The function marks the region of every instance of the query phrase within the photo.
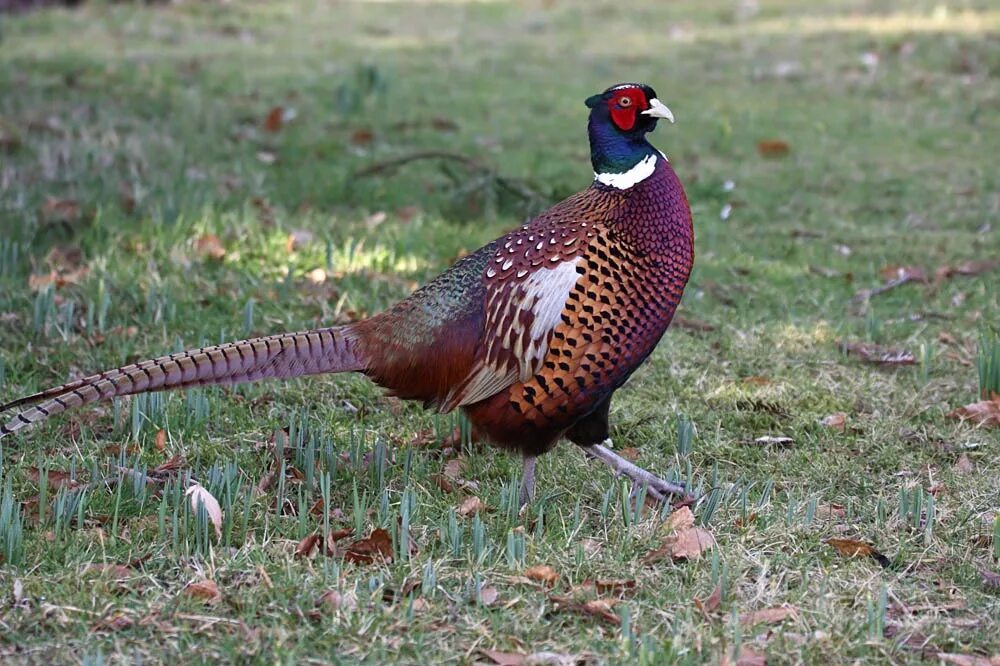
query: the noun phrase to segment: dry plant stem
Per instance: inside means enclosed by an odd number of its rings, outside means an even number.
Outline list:
[[[668,495],[676,495],[685,499],[689,497],[683,486],[668,482],[641,468],[615,453],[604,445],[592,445],[583,449],[589,455],[599,459],[610,467],[615,472],[616,476],[624,476],[630,479],[638,486],[646,486],[648,496],[662,503],[667,502]]]
[[[535,482],[535,472],[536,456],[528,455],[523,456],[523,464],[522,477],[520,491],[520,505],[523,507],[529,504],[533,498]]]

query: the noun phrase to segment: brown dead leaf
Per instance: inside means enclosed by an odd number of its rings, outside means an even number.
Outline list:
[[[312,558],[318,550],[319,545],[322,539],[321,535],[317,533],[313,533],[300,540],[295,549],[295,558]]]
[[[135,621],[123,613],[118,612],[108,617],[99,620],[93,625],[93,630],[98,632],[105,631],[118,631],[132,627]]]
[[[995,655],[991,658],[985,656],[938,652],[934,656],[939,662],[956,666],[1000,666],[1000,655]]]
[[[489,585],[483,585],[479,591],[479,602],[484,606],[488,607],[493,605],[499,600],[499,591],[495,586]]]
[[[294,229],[288,234],[286,242],[286,251],[290,253],[303,248],[311,243],[315,240],[315,235],[311,231],[304,229]]]
[[[207,604],[215,604],[222,600],[222,596],[217,584],[213,581],[208,579],[203,580],[190,583],[183,589],[182,593],[187,596],[204,601]]]
[[[792,606],[784,605],[785,606],[775,607],[754,611],[745,614],[741,614],[739,619],[741,624],[752,626],[758,624],[777,624],[789,618],[795,618],[798,614],[798,609]]]
[[[690,527],[681,530],[665,538],[660,547],[647,554],[643,559],[643,564],[651,564],[668,557],[677,560],[691,560],[698,559],[707,550],[711,549],[716,543],[714,536],[705,529],[698,527]]]
[[[870,343],[840,341],[839,345],[844,353],[858,356],[863,360],[869,363],[886,366],[912,365],[917,362],[912,352],[905,350],[889,348]]]
[[[739,654],[735,666],[766,666],[767,662],[767,658],[765,654],[756,651],[742,644],[739,649]]]
[[[988,589],[995,590],[1000,590],[1000,574],[983,569],[979,571],[983,585]]]
[[[525,577],[531,580],[542,583],[548,586],[552,586],[560,576],[552,567],[545,565],[536,565],[527,569],[524,573]]]
[[[818,505],[816,515],[818,519],[835,520],[846,517],[846,510],[844,506],[836,503]]]
[[[714,612],[721,604],[721,585],[717,584],[709,596],[705,599],[695,598],[693,600],[694,605],[701,613],[707,617],[710,613]]]
[[[221,260],[226,256],[227,252],[220,239],[213,234],[203,234],[195,240],[195,250],[202,257],[217,261]]]
[[[461,457],[457,457],[448,461],[445,465],[442,471],[444,477],[452,481],[456,481],[460,480],[465,467],[465,459]]]
[[[847,414],[843,412],[836,412],[825,417],[819,422],[823,426],[843,433],[846,428]]]
[[[548,599],[556,605],[556,611],[566,611],[598,618],[614,626],[620,625],[621,621],[618,615],[611,610],[619,601],[612,599],[594,599],[583,602],[579,602],[571,597],[565,596],[552,595]]]
[[[46,223],[51,224],[56,223],[71,224],[77,221],[81,218],[81,208],[78,201],[71,199],[66,199],[48,196],[41,206],[41,214],[42,218]]]
[[[222,532],[223,516],[221,507],[217,499],[206,489],[197,483],[192,483],[186,491],[186,495],[190,500],[192,510],[196,516],[200,506],[203,507],[209,520],[213,524],[218,539],[222,539]]]
[[[316,606],[321,606],[331,610],[342,610],[349,611],[356,608],[357,602],[356,596],[353,592],[344,593],[334,590],[327,590],[316,600]]]
[[[969,276],[973,276],[992,271],[1000,268],[1000,260],[976,260],[968,261],[956,266],[947,265],[939,267],[935,272],[935,281],[939,283],[956,275]]]
[[[790,147],[788,143],[779,139],[770,139],[757,142],[757,148],[758,152],[761,156],[769,158],[778,158],[787,156],[790,151]]]
[[[163,429],[159,429],[156,434],[154,440],[154,446],[158,452],[163,452],[165,449],[166,435],[166,431]]]
[[[478,652],[484,656],[497,666],[524,666],[527,661],[528,655],[480,648]]]
[[[489,510],[488,509],[487,505],[479,498],[475,496],[467,496],[461,503],[456,510],[457,514],[461,516],[468,516]]]
[[[878,562],[881,566],[886,567],[890,566],[890,560],[885,556],[879,552],[870,544],[858,540],[848,539],[831,538],[826,540],[826,543],[832,547],[840,554],[846,557],[870,557]]]
[[[127,566],[119,564],[109,563],[94,563],[87,566],[85,572],[94,572],[102,575],[109,579],[118,581],[130,578],[136,572]]]
[[[660,532],[664,534],[669,534],[678,531],[690,528],[694,525],[695,519],[694,515],[689,507],[684,506],[671,512],[666,520],[660,528]]]
[[[619,455],[629,461],[633,461],[633,462],[639,458],[640,453],[638,449],[634,447],[629,447],[622,449],[619,453]]]
[[[376,527],[369,536],[356,541],[350,544],[345,552],[344,556],[347,561],[362,564],[371,564],[377,559],[392,560],[392,542],[391,537],[387,531]]]
[[[970,420],[979,425],[1000,427],[1000,394],[994,394],[988,399],[969,404],[951,411],[946,415],[950,418],[965,420]]]
[[[369,129],[358,129],[353,131],[350,137],[351,143],[357,146],[366,146],[371,144],[375,138],[374,132]]]
[[[923,268],[916,266],[905,266],[892,265],[886,266],[879,270],[880,277],[886,282],[928,282],[927,275]]]
[[[275,106],[269,111],[264,120],[263,127],[267,132],[276,133],[280,131],[284,124],[284,108],[280,106]]]
[[[78,480],[72,478],[69,472],[51,469],[47,471],[47,485],[50,490],[56,491],[64,487],[71,489],[78,487],[80,484]],[[41,471],[36,467],[28,467],[27,471],[29,478],[36,483],[40,483]]]
[[[956,473],[965,475],[973,473],[974,469],[974,466],[967,454],[963,453],[960,457],[958,461],[954,464],[953,469]]]

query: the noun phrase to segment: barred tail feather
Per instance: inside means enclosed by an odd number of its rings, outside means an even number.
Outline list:
[[[366,365],[357,348],[356,341],[350,327],[334,327],[303,332],[274,335],[181,352],[125,366],[81,379],[16,400],[0,406],[0,412],[21,407],[5,424],[0,424],[0,438],[49,417],[79,406],[119,396],[204,385],[242,383],[267,378],[290,378],[313,374],[364,370]]]

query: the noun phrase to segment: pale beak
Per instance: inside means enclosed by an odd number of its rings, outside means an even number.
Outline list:
[[[652,98],[650,101],[650,108],[641,112],[643,115],[647,115],[656,118],[668,119],[672,123],[675,121],[673,115],[669,108],[656,98]]]

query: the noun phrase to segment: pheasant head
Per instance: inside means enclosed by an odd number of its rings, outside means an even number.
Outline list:
[[[592,162],[596,179],[603,184],[625,190],[652,173],[656,160],[663,157],[646,139],[646,135],[655,128],[659,119],[674,120],[671,110],[658,99],[654,90],[648,84],[626,83],[613,86],[601,93],[587,98],[586,105],[590,108],[589,129]]]

